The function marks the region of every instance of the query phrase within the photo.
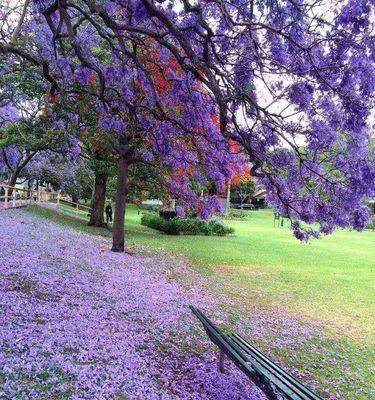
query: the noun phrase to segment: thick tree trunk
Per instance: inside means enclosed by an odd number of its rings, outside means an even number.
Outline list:
[[[72,202],[74,203],[78,203],[79,201],[79,197],[77,193],[72,193]]]
[[[37,153],[38,152],[33,152],[28,154],[24,160],[20,163],[18,163],[17,167],[13,170],[12,171],[11,175],[8,181],[8,185],[14,187],[20,174],[25,167]],[[10,196],[12,193],[12,189],[9,189],[8,195]]]
[[[8,182],[8,185],[14,187],[17,181],[19,175],[19,171],[17,170],[15,170],[11,175]]]
[[[14,187],[15,186],[21,170],[17,169],[13,171],[8,180],[8,182],[7,184],[12,187]],[[8,188],[8,197],[11,197],[13,193],[13,189]]]
[[[102,227],[104,226],[104,215],[103,217],[104,212],[106,192],[107,178],[107,174],[102,172],[95,172],[95,181],[93,199],[92,207],[89,224],[87,224],[91,226]]]
[[[122,151],[119,158],[118,162],[117,173],[117,186],[116,201],[114,217],[113,230],[113,234],[112,251],[117,252],[124,252],[124,247],[125,235],[124,231],[125,213],[127,193],[128,165],[127,156],[125,151]]]

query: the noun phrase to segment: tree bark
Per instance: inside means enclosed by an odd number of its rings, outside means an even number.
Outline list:
[[[126,200],[127,196],[128,164],[127,155],[125,149],[121,149],[119,157],[117,171],[117,185],[116,200],[114,218],[113,228],[112,251],[117,252],[124,252],[125,233],[124,228],[125,216]]]
[[[13,171],[12,172],[9,179],[8,180],[7,184],[12,187],[15,187],[17,180],[21,171],[18,168]],[[13,193],[13,189],[11,188],[9,188],[8,191],[8,196],[11,197]]]
[[[14,187],[17,181],[20,171],[17,169],[13,171],[8,181],[8,185]]]
[[[91,226],[102,227],[104,226],[104,212],[107,183],[107,179],[108,177],[106,173],[100,172],[95,172],[95,181],[93,198],[92,207],[89,224],[87,224]]]
[[[20,17],[17,23],[17,25],[12,35],[10,42],[11,44],[15,44],[19,35],[23,23],[26,17],[27,9],[29,5],[30,1],[31,0],[26,0],[24,3],[23,9]]]
[[[74,194],[73,192],[71,196],[72,198],[72,202],[74,203],[78,203],[79,201],[79,196],[78,194],[74,192]]]
[[[18,164],[15,169],[11,169],[9,165],[6,160],[6,163],[8,167],[12,172],[10,177],[8,181],[8,185],[14,187],[20,174],[25,167],[37,153],[35,150],[34,152],[28,153],[26,157],[24,158],[22,162],[18,163]],[[9,189],[8,194],[10,197],[12,194],[12,189]],[[3,150],[4,156],[5,158],[5,153]]]

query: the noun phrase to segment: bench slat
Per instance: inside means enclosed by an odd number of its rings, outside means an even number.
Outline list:
[[[258,350],[239,335],[234,333],[228,335],[228,337],[232,338],[250,357],[254,359],[265,368],[269,371],[277,376],[290,387],[297,388],[298,392],[304,397],[301,398],[308,400],[324,400],[318,396],[309,388],[303,384],[267,357]]]
[[[249,362],[248,358],[243,356],[240,352],[233,349],[233,343],[229,344],[225,335],[199,310],[192,307],[191,308],[193,312],[201,322],[210,338],[239,368],[259,386],[265,376],[271,382],[271,374],[267,371],[258,363]],[[298,397],[285,385],[278,378],[272,377],[272,382],[275,382],[280,389],[288,396],[287,398],[291,400],[301,400],[301,397]],[[280,398],[276,395],[274,395],[274,398]]]
[[[235,363],[241,365],[239,366],[246,365],[247,361],[239,354],[235,354],[232,350],[231,346],[227,343],[225,339],[225,335],[221,333],[221,332],[211,321],[207,321],[207,317],[197,309],[190,307],[194,313],[201,322],[207,334],[214,343],[223,350],[226,355],[232,359]]]
[[[274,382],[288,396],[287,398],[291,400],[301,400],[301,397],[297,397],[292,391],[277,378],[274,377],[257,362],[251,362],[246,358],[243,357],[239,351],[234,351],[233,344],[228,343],[226,336],[201,312],[197,309],[191,308],[193,312],[202,323],[209,337],[243,372],[254,381],[261,381],[264,376],[270,381]],[[262,382],[255,382],[259,385]]]
[[[288,396],[288,399],[295,400],[311,400],[311,398],[306,396],[304,392],[286,380],[281,375],[276,373],[266,365],[253,357],[249,357],[248,352],[245,352],[229,335],[225,335],[227,340],[235,351],[241,354],[248,364],[252,365],[254,369],[261,373],[263,375],[276,386],[278,390],[282,391],[284,394]]]
[[[207,334],[214,343],[256,384],[269,395],[271,394],[271,398],[279,399],[280,397],[272,388],[271,383],[290,400],[324,400],[315,394],[308,388],[269,359],[246,341],[240,335],[234,334],[225,334],[198,309],[194,307],[190,306],[192,311],[202,324]]]

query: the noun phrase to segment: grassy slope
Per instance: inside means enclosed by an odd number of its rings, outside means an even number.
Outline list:
[[[128,206],[126,218],[128,240],[155,248],[185,255],[191,260],[192,264],[210,273],[228,278],[247,290],[250,298],[261,298],[268,303],[285,304],[293,310],[309,317],[323,319],[334,329],[346,327],[349,334],[359,338],[372,339],[373,307],[375,303],[375,233],[370,230],[362,233],[341,231],[310,244],[301,244],[292,235],[288,227],[280,228],[273,226],[273,214],[268,211],[249,212],[249,219],[245,221],[225,221],[236,229],[235,235],[230,237],[183,236],[169,236],[140,225],[140,218],[135,207]],[[109,234],[107,230],[87,227],[82,224],[82,229],[92,233]],[[86,220],[86,213],[80,211],[80,216]]]
[[[127,216],[128,230],[128,237],[134,241],[187,255],[194,265],[205,267],[227,277],[247,289],[251,297],[263,296],[265,301],[283,303],[311,318],[318,316],[334,326],[347,326],[353,335],[368,338],[372,334],[373,308],[375,301],[374,280],[375,264],[375,233],[370,231],[362,233],[343,231],[308,244],[301,244],[292,235],[288,228],[273,228],[273,214],[269,212],[250,212],[249,221],[227,221],[228,225],[234,227],[236,231],[234,237],[167,236],[140,226],[139,217],[134,209],[130,209]]]
[[[127,210],[127,237],[131,242],[169,251],[179,255],[186,255],[197,268],[210,275],[212,279],[223,279],[231,284],[244,290],[247,295],[245,301],[255,302],[260,307],[268,307],[279,304],[286,306],[292,314],[297,314],[302,320],[323,322],[332,337],[332,343],[319,343],[326,351],[336,353],[348,360],[349,366],[346,372],[325,364],[321,354],[316,355],[314,362],[317,366],[314,375],[322,381],[329,375],[334,382],[340,382],[341,389],[350,397],[350,393],[357,393],[358,387],[364,386],[367,393],[357,399],[368,399],[372,368],[374,335],[373,329],[374,321],[373,311],[375,302],[374,280],[375,254],[375,233],[370,230],[362,233],[341,231],[310,244],[300,244],[292,235],[288,228],[273,228],[273,214],[266,211],[250,212],[248,221],[227,221],[237,230],[233,237],[168,236],[140,225],[140,218],[135,207],[130,206]],[[52,211],[35,207],[31,211],[88,232],[109,235],[108,231],[86,227],[86,213],[81,213],[82,220],[56,213]],[[301,365],[294,365],[302,369],[304,362],[311,363],[310,355],[299,354]],[[351,381],[346,377],[352,375],[356,378]],[[285,361],[291,355],[285,354]]]

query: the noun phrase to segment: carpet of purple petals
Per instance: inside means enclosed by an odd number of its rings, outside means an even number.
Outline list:
[[[228,400],[243,399],[262,400],[262,395],[249,382],[244,375],[228,364],[227,373],[218,373],[213,349],[188,309],[188,304],[200,305],[217,322],[227,322],[222,306],[231,307],[231,300],[209,294],[197,274],[181,261],[165,258],[111,253],[107,238],[91,236],[33,216],[22,210],[0,212],[1,237],[0,242],[0,398],[9,399],[194,399]],[[248,327],[244,334],[257,340],[264,340],[266,329],[274,348],[296,347],[318,333],[278,315],[258,315],[250,309],[251,317],[243,317],[229,325],[238,329]],[[283,331],[283,335],[276,335],[276,326]]]
[[[24,200],[17,200],[13,202],[14,201],[10,200],[7,207],[10,208],[16,208],[24,206],[26,203],[26,201]],[[5,204],[3,200],[2,202],[0,199],[0,210],[4,208]]]

